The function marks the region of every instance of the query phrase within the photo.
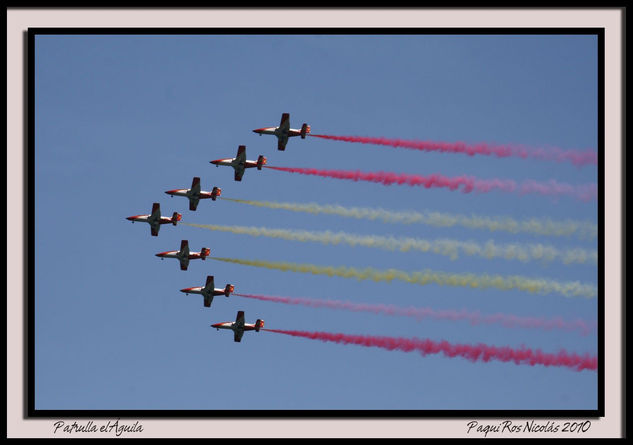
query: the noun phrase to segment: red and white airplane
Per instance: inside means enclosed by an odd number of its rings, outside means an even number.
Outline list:
[[[212,192],[205,191],[201,191],[200,182],[200,177],[194,177],[192,183],[191,189],[175,189],[164,192],[172,196],[186,196],[189,200],[189,210],[194,211],[196,210],[198,203],[200,199],[211,199],[215,201],[217,197],[221,195],[221,189],[218,187],[213,187]]]
[[[158,236],[160,225],[172,223],[176,227],[177,222],[181,220],[182,215],[176,212],[174,212],[171,218],[165,217],[161,217],[160,207],[160,203],[153,203],[152,211],[150,215],[140,215],[132,216],[125,218],[133,222],[145,222],[150,224],[151,232],[151,236]]]
[[[253,132],[257,133],[261,136],[263,134],[269,134],[277,136],[278,140],[278,150],[284,151],[289,137],[300,136],[303,140],[311,130],[309,125],[304,122],[300,130],[290,128],[289,117],[289,113],[283,113],[281,119],[280,125],[277,127],[266,127],[253,130]]]
[[[210,325],[218,330],[221,329],[229,329],[233,330],[234,334],[234,342],[240,342],[244,332],[254,330],[259,333],[260,328],[264,327],[264,320],[260,319],[256,320],[255,324],[246,324],[244,321],[244,311],[238,311],[237,313],[236,322],[223,322]]]
[[[224,165],[233,167],[235,171],[235,175],[234,177],[235,181],[241,181],[243,175],[246,169],[256,167],[259,171],[266,164],[267,160],[263,155],[259,156],[257,161],[246,160],[246,148],[243,144],[238,147],[237,156],[234,158],[229,158],[210,161],[210,163],[215,164],[216,166]]]
[[[221,295],[225,295],[227,298],[234,290],[234,286],[228,283],[224,289],[220,289],[214,288],[214,276],[207,276],[206,283],[204,287],[192,287],[179,290],[187,295],[190,293],[203,295],[204,299],[204,307],[210,307],[213,300],[214,296]]]
[[[181,240],[181,247],[179,251],[170,251],[158,253],[155,255],[161,258],[162,261],[165,258],[177,258],[180,262],[180,266],[181,270],[187,270],[189,260],[194,259],[200,259],[205,260],[210,253],[210,249],[203,247],[200,252],[190,252],[188,244],[188,240]]]

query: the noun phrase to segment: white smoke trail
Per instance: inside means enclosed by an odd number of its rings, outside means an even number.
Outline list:
[[[303,242],[318,242],[324,244],[334,245],[345,244],[352,247],[360,246],[400,252],[417,251],[442,255],[454,260],[458,259],[461,254],[491,259],[496,258],[526,262],[536,260],[544,262],[559,261],[565,264],[572,264],[597,263],[597,252],[580,248],[566,249],[559,249],[551,245],[539,244],[498,244],[491,240],[483,244],[472,241],[463,241],[448,239],[429,240],[413,238],[399,238],[374,235],[358,235],[342,232],[294,230],[290,229],[275,229],[259,227],[231,226],[204,224],[181,223],[189,226],[230,233],[254,236],[262,236],[271,238]]]
[[[322,205],[315,203],[297,203],[245,200],[228,198],[219,198],[224,200],[258,207],[307,213],[316,215],[321,214],[326,214],[359,219],[376,220],[387,223],[416,224],[421,224],[439,227],[452,227],[457,226],[472,229],[487,230],[491,232],[502,231],[516,234],[521,233],[548,236],[574,236],[580,239],[593,240],[597,235],[597,225],[587,221],[566,220],[557,221],[546,218],[531,218],[519,220],[506,216],[493,216],[452,214],[434,211],[394,211],[377,208],[347,207],[336,205]]]

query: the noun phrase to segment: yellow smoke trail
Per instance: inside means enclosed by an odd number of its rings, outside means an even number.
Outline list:
[[[578,248],[560,250],[555,247],[541,244],[504,244],[500,245],[491,240],[482,245],[471,241],[466,242],[448,239],[428,240],[412,238],[399,238],[374,235],[358,235],[341,232],[324,231],[320,232],[285,229],[274,229],[258,227],[232,226],[185,223],[181,223],[189,226],[237,234],[255,236],[264,236],[270,238],[304,242],[318,242],[331,245],[345,244],[353,247],[358,246],[377,248],[386,250],[406,252],[412,250],[448,256],[453,260],[457,259],[460,253],[468,255],[474,255],[489,259],[499,258],[511,260],[515,259],[525,262],[533,260],[539,260],[546,262],[557,260],[565,264],[593,262],[597,264],[597,252]]]
[[[320,266],[306,263],[276,262],[261,260],[251,260],[217,257],[208,257],[217,261],[259,267],[276,270],[297,272],[357,279],[361,280],[386,281],[398,280],[416,284],[425,285],[434,283],[440,285],[485,289],[494,288],[501,290],[518,290],[542,294],[558,293],[568,297],[581,297],[592,298],[597,296],[597,289],[593,285],[576,282],[559,282],[547,279],[516,276],[461,274],[450,273],[427,270],[415,272],[407,272],[393,269],[379,270],[369,267],[362,269],[343,266]]]
[[[562,221],[556,221],[545,218],[533,218],[518,220],[504,216],[459,215],[432,211],[419,212],[413,211],[392,211],[376,208],[345,207],[338,205],[322,205],[314,203],[291,203],[220,198],[224,200],[253,206],[314,214],[327,214],[360,219],[379,220],[383,222],[409,224],[422,224],[440,227],[449,227],[458,226],[467,228],[493,231],[504,231],[512,233],[528,233],[537,235],[558,236],[576,236],[581,239],[593,240],[597,237],[597,225],[587,221],[566,220]]]

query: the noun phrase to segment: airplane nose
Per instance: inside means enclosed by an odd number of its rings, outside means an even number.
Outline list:
[[[132,221],[134,218],[130,216],[131,217],[126,217],[126,219]]]

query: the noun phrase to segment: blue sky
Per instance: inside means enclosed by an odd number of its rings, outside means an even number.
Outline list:
[[[233,181],[232,169],[210,165],[209,160],[234,156],[238,145],[246,145],[249,160],[266,155],[269,165],[497,178],[586,184],[597,182],[597,167],[554,162],[426,152],[308,138],[291,138],[285,152],[277,152],[275,137],[252,134],[252,129],[278,124],[282,112],[289,112],[293,129],[307,121],[315,134],[370,136],[455,142],[517,143],[525,146],[597,149],[597,38],[593,36],[294,36],[194,36],[36,35],[35,43],[35,409],[380,409],[440,410],[445,409],[597,409],[597,372],[498,362],[472,362],[458,358],[327,343],[266,332],[246,333],[241,343],[234,343],[230,332],[211,329],[211,323],[234,320],[237,310],[245,310],[247,323],[263,318],[267,328],[426,338],[451,342],[537,348],[547,352],[597,353],[596,334],[469,324],[463,321],[425,320],[261,302],[236,296],[216,298],[211,308],[203,308],[201,296],[181,294],[180,288],[203,285],[207,275],[214,275],[218,287],[230,282],[242,293],[473,311],[531,317],[597,320],[597,300],[522,292],[366,281],[278,271],[212,261],[192,261],[188,271],[180,271],[176,261],[160,261],[154,253],[176,249],[187,238],[193,251],[209,246],[212,256],[410,271],[430,269],[455,273],[516,275],[597,285],[597,265],[530,262],[462,256],[457,260],[433,254],[294,242],[216,232],[183,225],[162,227],[158,237],[151,237],[148,225],[127,222],[126,216],[149,213],[153,202],[159,202],[164,216],[179,211],[187,223],[340,231],[358,234],[506,243],[543,243],[561,248],[597,249],[597,241],[417,225],[405,225],[257,208],[226,201],[201,201],[196,212],[190,212],[185,198],[171,198],[163,191],[190,187],[193,176],[200,176],[203,191],[218,185],[227,198],[442,212],[456,214],[597,222],[597,202],[498,192],[474,193],[336,180],[267,170],[247,170],[241,183]]]

